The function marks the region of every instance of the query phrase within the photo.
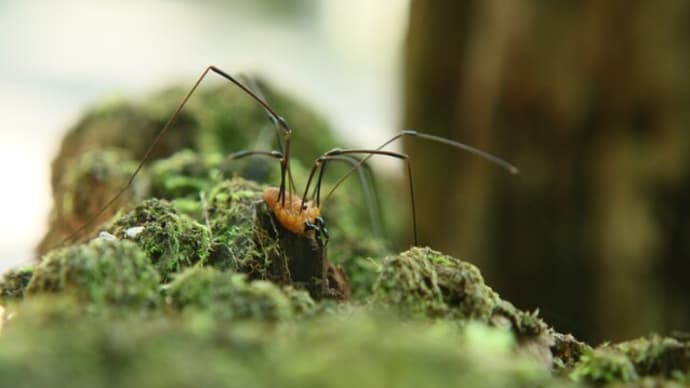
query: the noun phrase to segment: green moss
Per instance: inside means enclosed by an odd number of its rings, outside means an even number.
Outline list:
[[[382,269],[381,263],[376,259],[369,257],[354,257],[343,262],[345,270],[348,274],[352,291],[352,297],[356,300],[364,300],[371,297],[376,282]]]
[[[478,269],[471,264],[426,248],[415,247],[398,255],[384,259],[378,279],[374,285],[373,298],[375,303],[385,309],[393,310],[405,317],[411,317],[419,319],[440,319],[454,321],[462,325],[475,321],[506,329],[513,332],[522,350],[549,367],[553,365],[553,354],[551,349],[554,344],[553,331],[538,317],[536,312],[524,312],[516,308],[510,303],[501,299],[496,292],[486,285]]]
[[[35,269],[34,274],[26,289],[26,296],[31,297],[35,295],[49,293],[61,293],[75,296],[80,302],[91,305],[149,306],[157,303],[158,298],[159,277],[146,254],[133,243],[125,241],[108,241],[104,239],[96,239],[86,244],[56,250],[45,256]]]
[[[149,199],[134,208],[131,212],[116,217],[105,230],[119,238],[128,238],[135,242],[145,251],[160,274],[163,280],[169,279],[170,275],[192,265],[202,262],[207,258],[210,248],[210,234],[208,229],[187,215],[179,213],[170,202],[156,199]]]
[[[566,374],[570,372],[574,366],[580,359],[583,354],[592,350],[590,346],[578,340],[570,334],[554,333],[554,343],[551,348],[554,358],[554,370],[558,373]]]
[[[277,242],[269,240],[265,233],[261,233],[256,224],[256,205],[261,202],[261,186],[253,182],[238,178],[233,179],[221,182],[212,188],[209,194],[207,211],[212,238],[212,254],[210,260],[210,264],[218,268],[245,272],[254,278],[266,278],[269,250],[278,251]]]
[[[582,380],[599,383],[610,383],[615,381],[628,382],[633,381],[638,379],[638,375],[630,359],[623,354],[614,350],[607,348],[601,348],[584,353],[573,371],[570,375],[574,380],[578,381]]]
[[[265,321],[277,321],[286,320],[294,317],[296,312],[307,313],[313,308],[313,303],[306,292],[290,291],[290,297],[278,286],[270,282],[258,280],[254,281],[247,281],[246,276],[242,274],[221,271],[211,268],[193,268],[185,271],[176,277],[166,290],[170,303],[177,308],[184,310],[202,311],[210,314],[216,319],[224,321],[243,319],[257,319]]]
[[[663,337],[653,334],[646,337],[620,343],[613,346],[616,349],[624,353],[632,362],[637,372],[641,375],[661,375],[669,377],[676,372],[690,373],[690,341],[683,341],[673,338]]]
[[[308,292],[300,289],[296,289],[291,286],[283,286],[282,290],[289,300],[294,312],[296,316],[300,317],[305,316],[315,316],[318,311],[317,305]]]
[[[649,336],[615,344],[605,344],[595,349],[585,352],[578,363],[574,367],[571,375],[573,379],[597,382],[638,381],[641,377],[652,376],[662,381],[666,379],[679,382],[687,382],[690,374],[690,342],[671,338],[665,338],[654,334]]]
[[[375,301],[396,309],[406,315],[467,320],[473,319],[488,322],[499,301],[499,296],[485,284],[477,268],[470,264],[427,248],[413,248],[396,256],[386,258],[383,263],[381,272],[374,288]]]
[[[22,267],[10,270],[3,274],[0,280],[0,300],[5,302],[22,299],[26,288],[34,272],[34,266],[32,265]]]

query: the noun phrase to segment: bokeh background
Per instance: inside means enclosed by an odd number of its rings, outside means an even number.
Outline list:
[[[269,81],[322,111],[351,145],[374,147],[399,129],[411,128],[460,140],[504,157],[519,166],[522,174],[515,179],[483,161],[437,145],[406,140],[403,148],[413,156],[421,243],[479,264],[489,284],[521,308],[539,308],[548,323],[591,342],[629,338],[652,332],[690,331],[690,48],[690,4],[682,1],[505,1],[339,0],[149,2],[77,1],[34,2],[0,1],[0,171],[2,175],[0,250],[3,268],[32,258],[32,249],[43,233],[49,206],[48,168],[61,135],[88,105],[117,94],[137,97],[175,81],[192,83],[204,66],[212,63],[232,72],[259,72]]]

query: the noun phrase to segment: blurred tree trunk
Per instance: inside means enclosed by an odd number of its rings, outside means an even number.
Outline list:
[[[507,2],[499,0],[469,1],[411,1],[406,59],[405,127],[449,137],[503,156],[520,167],[521,177],[514,179],[480,159],[414,138],[405,142],[406,151],[412,155],[418,199],[420,242],[478,263],[490,282],[521,307],[542,307],[543,316],[556,325],[591,340],[626,338],[654,330],[687,329],[690,322],[690,284],[686,281],[690,270],[690,53],[689,4],[681,1],[544,1]]]

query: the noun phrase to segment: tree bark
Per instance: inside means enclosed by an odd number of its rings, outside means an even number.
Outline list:
[[[515,180],[481,160],[438,145],[408,139],[404,148],[412,156],[418,203],[420,242],[478,263],[492,285],[523,307],[541,307],[548,321],[590,340],[621,339],[659,330],[688,327],[690,323],[690,287],[679,273],[690,274],[690,84],[690,31],[685,23],[690,15],[689,4],[678,1],[525,1],[412,1],[406,53],[404,126],[468,143],[508,159],[521,168],[521,176]]]

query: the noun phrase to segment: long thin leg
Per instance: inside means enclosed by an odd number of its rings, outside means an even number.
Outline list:
[[[284,160],[284,155],[281,151],[250,150],[242,150],[229,154],[225,159],[226,161],[235,160],[251,156],[262,156],[271,157],[277,159],[280,161]],[[284,165],[281,163],[281,176],[284,171]],[[284,196],[284,194],[279,191],[279,195],[278,200],[281,200],[281,195]]]
[[[61,246],[73,240],[80,234],[105,212],[108,208],[114,204],[131,185],[143,167],[148,161],[153,151],[163,136],[174,124],[183,108],[210,71],[214,72],[237,86],[262,106],[278,125],[285,135],[285,150],[284,155],[281,160],[281,194],[285,192],[285,179],[286,171],[289,171],[290,141],[291,129],[283,118],[276,113],[270,106],[250,89],[228,74],[214,65],[206,67],[192,87],[182,99],[171,116],[146,150],[142,159],[126,183],[120,187],[114,196],[101,207],[101,208],[90,220],[83,224],[58,244]]]
[[[281,159],[283,158],[283,153],[276,151],[252,150],[241,150],[243,151],[238,151],[231,154],[226,157],[226,160],[235,160],[243,158],[249,156],[257,156],[255,155],[266,156]]]
[[[341,155],[329,158],[329,160],[335,160],[344,162],[357,168],[356,172],[358,176],[372,226],[374,234],[378,239],[383,236],[378,203],[378,194],[375,186],[375,182],[371,168],[368,163],[360,163],[362,159],[349,155]],[[323,163],[312,194],[312,200],[317,200],[317,195],[321,192],[316,189],[321,187],[322,178],[324,174],[326,165]],[[371,185],[368,181],[371,180]]]
[[[414,244],[418,245],[416,221],[416,213],[411,165],[408,155],[396,152],[383,150],[353,149],[334,149],[327,152],[316,160],[309,175],[302,200],[302,209],[306,201],[306,197],[316,170],[323,167],[329,160],[337,160],[336,158],[343,155],[350,155],[354,154],[367,155],[362,161],[364,161],[374,155],[378,155],[392,157],[406,161],[408,172],[408,178],[412,211]],[[319,202],[320,194],[320,187],[317,187],[317,208],[320,204]]]
[[[516,174],[519,172],[518,168],[508,162],[489,153],[463,143],[437,136],[412,130],[405,130],[400,132],[375,149],[379,151],[391,143],[405,136],[416,137],[447,145],[469,152],[497,165],[506,170],[511,174]],[[353,167],[340,178],[334,185],[327,195],[326,200],[330,197],[334,190],[348,177],[352,174],[356,167]],[[373,155],[369,155],[362,159],[362,163],[367,161]]]
[[[285,148],[283,152],[284,156],[281,160],[281,179],[279,192],[279,196],[282,196],[282,205],[285,206],[286,171],[289,177],[292,176],[289,165],[291,146],[291,136],[292,130],[288,125],[284,118],[276,113],[270,106],[250,89],[220,69],[214,66],[210,66],[206,71],[211,70],[235,84],[248,94],[263,107],[272,118],[277,122],[279,127],[285,133]],[[290,187],[295,186],[290,177]]]
[[[267,101],[267,99],[263,93],[259,85],[255,81],[253,77],[242,74],[240,77],[251,90],[263,101]],[[281,129],[281,125],[276,116],[267,111],[269,118],[273,124],[277,139],[279,148],[282,153],[285,153],[286,146],[280,134]],[[294,193],[295,186],[293,177],[290,168],[287,168],[288,179],[289,185],[288,189],[290,193]]]

